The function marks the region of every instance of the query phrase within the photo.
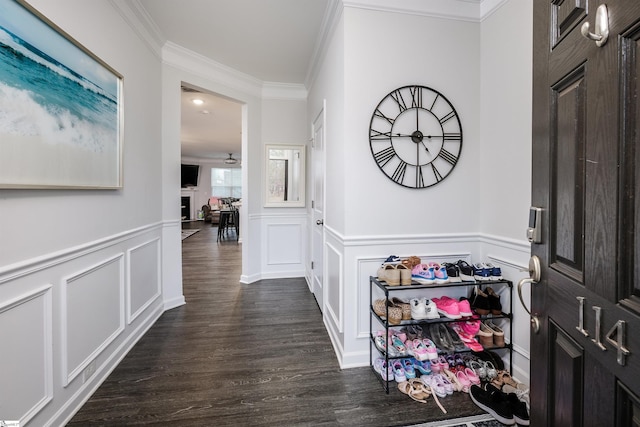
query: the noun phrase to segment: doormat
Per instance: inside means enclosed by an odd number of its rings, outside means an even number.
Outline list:
[[[407,426],[405,427],[504,427],[504,425],[496,420],[491,416],[487,414],[482,415],[462,418],[461,418],[424,423]]]
[[[199,229],[184,229],[186,230],[181,230],[181,239],[183,240],[201,230]]]

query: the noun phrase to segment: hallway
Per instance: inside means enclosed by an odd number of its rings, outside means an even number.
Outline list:
[[[466,394],[458,393],[441,400],[449,414],[442,414],[432,399],[426,404],[415,402],[399,392],[393,382],[391,393],[386,395],[375,375],[368,367],[340,370],[318,307],[303,278],[260,281],[249,285],[237,283],[241,273],[241,246],[232,239],[216,244],[217,228],[201,222],[185,223],[186,227],[202,227],[200,231],[183,240],[183,277],[186,305],[165,312],[70,422],[69,426],[134,425],[218,426],[402,426],[449,418],[452,413],[464,417],[483,413],[470,400]]]

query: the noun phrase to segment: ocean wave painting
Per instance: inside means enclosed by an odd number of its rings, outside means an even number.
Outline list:
[[[58,187],[83,188],[121,188],[121,107],[120,102],[122,79],[112,70],[26,6],[15,0],[0,0],[0,188],[35,188]]]

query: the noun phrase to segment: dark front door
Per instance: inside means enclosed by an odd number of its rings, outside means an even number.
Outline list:
[[[543,208],[542,243],[532,244],[532,254],[541,260],[541,280],[532,286],[531,312],[540,320],[540,330],[531,332],[531,396],[532,426],[640,426],[640,231],[640,170],[636,169],[640,155],[640,83],[637,79],[640,62],[640,0],[614,0],[607,2],[609,39],[602,47],[580,33],[584,23],[590,23],[589,32],[595,33],[596,10],[601,4],[593,0],[534,0],[533,147],[532,205]]]

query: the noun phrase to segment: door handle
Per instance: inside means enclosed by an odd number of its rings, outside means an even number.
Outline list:
[[[584,22],[581,28],[581,34],[585,37],[596,42],[597,47],[602,47],[607,42],[609,35],[609,25],[607,5],[602,4],[596,9],[595,26],[595,33],[590,32],[590,27],[589,22]]]
[[[520,280],[517,285],[517,290],[518,296],[523,307],[525,311],[529,314],[531,326],[534,332],[534,333],[538,333],[540,329],[540,322],[538,317],[533,315],[526,305],[523,298],[522,293],[522,289],[523,285],[528,284],[534,284],[539,282],[541,277],[541,266],[539,257],[532,255],[529,261],[529,277]]]
[[[323,221],[322,219],[318,219],[316,222],[317,225],[323,225]]]

